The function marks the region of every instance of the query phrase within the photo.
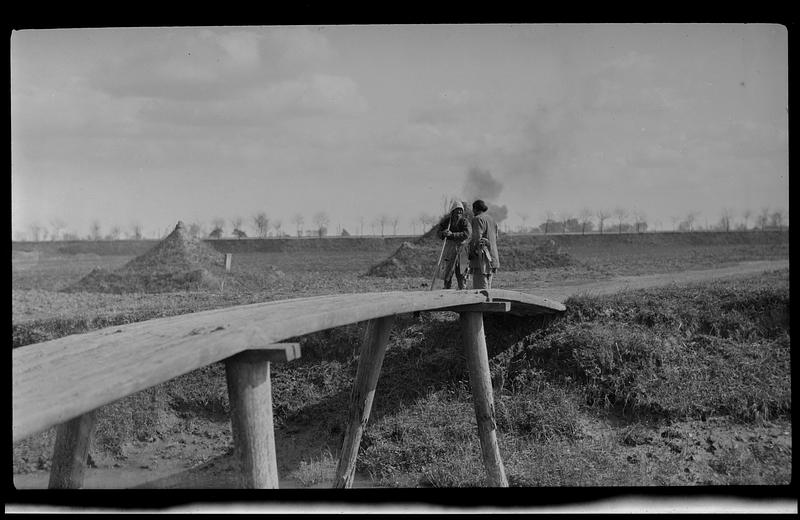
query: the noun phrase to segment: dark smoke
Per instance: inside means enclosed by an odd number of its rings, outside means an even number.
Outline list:
[[[494,220],[498,224],[507,218],[508,214],[508,210],[505,205],[499,206],[491,203],[487,203],[488,208],[487,212]]]
[[[477,199],[481,199],[488,205],[488,212],[498,224],[507,218],[508,214],[508,208],[504,205],[500,206],[495,203],[503,189],[503,184],[498,180],[493,177],[490,171],[476,167],[471,167],[467,173],[463,188],[464,199],[470,204]]]
[[[473,167],[468,170],[463,189],[464,197],[469,200],[481,199],[488,203],[496,200],[503,188],[502,183],[494,178],[488,170],[484,170],[476,167]]]

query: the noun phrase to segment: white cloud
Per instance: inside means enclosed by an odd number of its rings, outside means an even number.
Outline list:
[[[259,35],[251,32],[239,31],[230,33],[222,34],[217,37],[218,44],[226,51],[228,56],[233,64],[240,67],[251,68],[258,66],[260,63],[260,51],[259,47],[260,39]]]
[[[299,99],[301,107],[314,111],[333,112],[343,114],[364,112],[368,107],[367,101],[359,92],[358,85],[349,77],[320,74],[314,74],[302,87],[302,93]]]
[[[272,27],[265,30],[264,46],[270,50],[271,57],[277,59],[283,67],[306,67],[310,65],[321,63],[332,58],[335,54],[326,36],[319,31],[309,27]]]
[[[334,116],[356,115],[368,110],[368,103],[359,91],[358,85],[349,77],[326,75],[312,75],[308,77],[286,80],[241,92],[235,97],[206,100],[176,100],[168,99],[152,100],[142,109],[142,116],[147,120],[176,126],[191,125],[207,126],[248,125],[271,125],[277,123],[269,118],[277,117]]]
[[[94,86],[114,96],[177,99],[205,99],[234,96],[239,92],[267,82],[281,81],[308,73],[334,55],[327,38],[322,34],[303,27],[269,27],[231,30],[226,28],[197,30],[179,29],[160,31],[152,34],[144,33],[139,44],[109,49],[109,53],[90,73],[90,80]]]

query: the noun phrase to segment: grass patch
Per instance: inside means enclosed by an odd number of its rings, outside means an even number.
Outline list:
[[[712,415],[728,415],[743,422],[766,421],[791,415],[791,399],[788,273],[774,273],[740,282],[721,282],[629,292],[600,297],[582,296],[568,299],[566,316],[547,331],[527,337],[507,364],[506,377],[515,386],[524,386],[532,374],[545,373],[550,380],[568,383],[580,391],[589,405],[596,407],[620,407],[623,411],[672,419],[703,418]]]
[[[120,400],[102,407],[97,410],[95,434],[93,440],[93,449],[118,458],[125,458],[125,444],[133,440],[142,441],[148,441],[167,433],[167,425],[170,412],[166,404],[165,394],[163,384],[143,391],[132,394]]]
[[[319,457],[312,458],[310,461],[302,460],[299,464],[298,468],[289,475],[289,477],[295,479],[304,487],[309,487],[317,484],[326,483],[332,483],[334,480],[338,461],[329,450],[325,450]]]
[[[580,412],[575,397],[563,388],[546,381],[538,381],[536,385],[510,394],[495,396],[495,417],[498,431],[514,437],[527,439],[536,442],[547,442],[557,439],[573,440],[581,436],[581,430],[578,419]]]
[[[480,448],[478,442],[473,408],[462,392],[451,390],[436,392],[393,415],[387,415],[369,425],[363,435],[357,470],[365,472],[386,485],[397,486],[454,487],[476,485],[476,475],[481,475],[481,471],[468,471],[476,462],[480,465]]]

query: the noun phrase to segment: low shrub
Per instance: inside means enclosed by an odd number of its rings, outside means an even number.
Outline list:
[[[525,380],[529,373],[545,373],[551,380],[572,384],[591,406],[618,407],[624,411],[666,418],[704,418],[710,415],[729,415],[740,421],[761,421],[785,416],[791,413],[790,343],[788,323],[788,280],[785,273],[739,281],[720,281],[706,284],[626,292],[608,296],[581,296],[567,300],[567,315],[544,333],[527,337],[507,364],[505,379],[512,381]]]

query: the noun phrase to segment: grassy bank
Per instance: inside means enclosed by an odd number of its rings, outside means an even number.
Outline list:
[[[748,443],[754,427],[791,422],[789,275],[787,270],[741,279],[627,292],[606,296],[578,296],[566,301],[568,311],[555,321],[534,321],[487,314],[486,325],[496,403],[496,418],[500,448],[512,486],[743,484],[787,483],[791,475],[791,446]],[[387,486],[477,486],[485,484],[465,362],[462,353],[456,313],[425,313],[418,319],[401,316],[392,333],[368,427],[362,443],[358,471]],[[273,397],[278,435],[305,434],[312,454],[297,466],[311,479],[321,463],[327,467],[340,447],[363,325],[352,325],[298,338],[304,355],[295,363],[273,366]],[[226,424],[229,410],[223,365],[215,364],[101,408],[93,451],[96,457],[123,458],[131,440],[165,439],[201,422]],[[16,473],[48,467],[54,434],[50,430],[14,445],[14,468]],[[226,435],[215,442],[231,443]]]
[[[492,359],[499,441],[511,485],[669,485],[673,484],[788,483],[791,473],[791,448],[776,447],[773,454],[736,445],[715,448],[711,437],[694,439],[677,425],[693,423],[755,426],[790,420],[791,406],[789,295],[788,272],[779,272],[735,282],[730,281],[623,293],[611,296],[572,298],[566,302],[568,310],[564,317],[495,353]],[[472,486],[484,484],[470,394],[463,374],[398,411],[378,419],[369,427],[360,466],[387,485]],[[697,469],[692,449],[706,454],[720,451]]]

